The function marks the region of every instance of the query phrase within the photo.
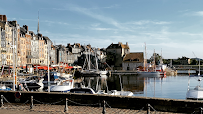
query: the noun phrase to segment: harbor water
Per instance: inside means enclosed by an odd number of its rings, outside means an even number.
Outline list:
[[[89,79],[91,80],[91,87],[95,89],[98,87],[96,87],[97,83],[98,83],[101,85],[101,89],[106,90],[104,91],[113,90],[118,90],[120,91],[121,89],[125,91],[130,91],[134,93],[134,96],[150,97],[161,98],[181,99],[186,99],[186,94],[188,87],[188,81],[189,77],[188,75],[180,76],[168,76],[164,78],[155,78],[141,77],[134,75],[113,75],[113,76],[105,78],[101,78],[100,77],[99,82],[95,81],[99,79],[91,78],[87,78],[86,79],[86,85],[88,85],[89,81]],[[191,80],[191,84],[195,85],[196,84],[197,84],[195,80]]]

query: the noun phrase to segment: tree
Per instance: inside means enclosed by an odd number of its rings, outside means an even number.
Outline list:
[[[154,58],[155,58],[155,63],[157,65],[160,64],[160,61],[161,61],[162,57],[158,53],[155,53],[151,56],[151,58],[150,58],[150,62],[153,62],[154,61]],[[154,57],[155,56],[155,57]]]

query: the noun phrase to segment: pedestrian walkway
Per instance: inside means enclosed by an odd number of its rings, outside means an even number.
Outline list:
[[[31,110],[30,111],[30,106],[29,104],[23,105],[16,105],[4,104],[4,107],[2,108],[0,108],[0,114],[65,114],[64,110],[65,106],[63,105],[55,105],[39,104],[35,104]],[[99,107],[81,106],[68,106],[68,114],[102,114],[103,110],[103,107]],[[112,108],[106,107],[105,114],[147,114],[147,111],[145,110],[140,110],[124,109]],[[163,112],[156,111],[158,112],[156,112],[152,110],[151,109],[150,114],[183,114],[185,113],[181,113]]]

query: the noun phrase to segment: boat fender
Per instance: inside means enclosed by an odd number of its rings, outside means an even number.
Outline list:
[[[19,90],[22,90],[23,88],[22,84],[19,84]]]

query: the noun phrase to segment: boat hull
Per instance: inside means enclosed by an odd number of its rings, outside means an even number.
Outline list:
[[[203,100],[203,91],[199,90],[191,89],[193,90],[188,90],[186,95],[186,99],[200,100]]]
[[[50,91],[53,92],[69,92],[71,88],[72,90],[72,87],[68,86],[63,86],[53,85],[50,87]]]
[[[140,77],[162,77],[162,76],[160,72],[137,72]]]

